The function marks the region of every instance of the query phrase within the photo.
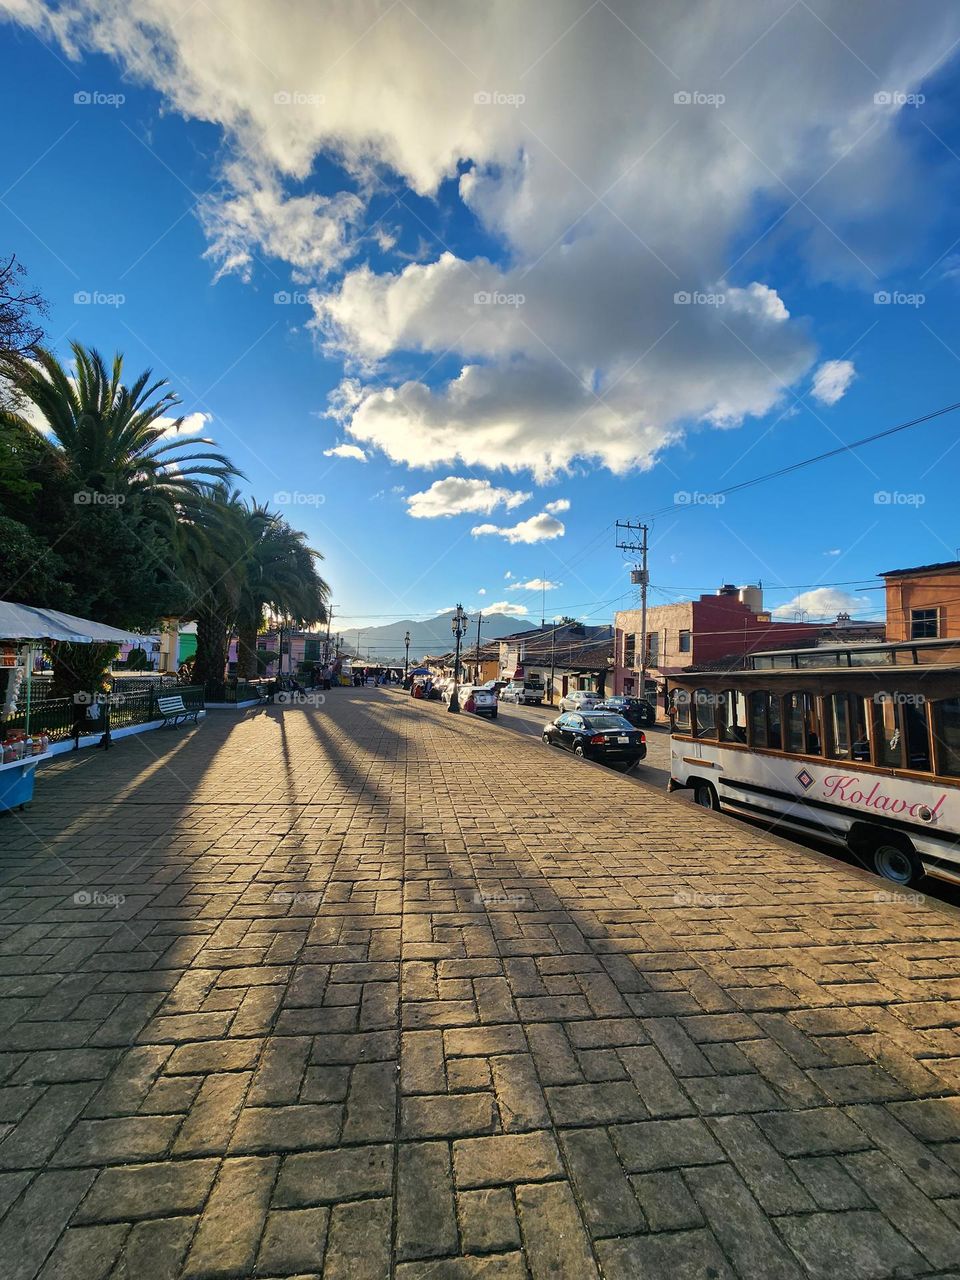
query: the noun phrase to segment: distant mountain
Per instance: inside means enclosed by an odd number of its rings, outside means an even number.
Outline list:
[[[452,610],[428,620],[405,620],[380,626],[361,629],[359,639],[360,656],[366,657],[369,649],[370,660],[404,658],[404,635],[409,629],[411,662],[429,654],[438,654],[452,650],[455,641],[451,626]],[[480,636],[483,643],[532,628],[533,623],[500,613],[483,614]],[[472,613],[462,642],[465,647],[476,645],[477,613]],[[357,644],[356,629],[349,629],[343,633],[344,649],[354,652]]]

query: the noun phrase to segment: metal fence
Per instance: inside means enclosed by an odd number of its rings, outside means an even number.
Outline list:
[[[175,691],[182,697],[187,709],[204,709],[204,691],[202,686],[178,686],[174,679],[169,687],[151,681],[148,688],[128,690],[125,681],[123,691],[108,693],[99,704],[100,710],[96,718],[87,715],[87,704],[77,702],[73,699],[43,697],[35,702],[31,699],[30,732],[46,731],[52,741],[65,741],[73,736],[75,723],[81,723],[81,737],[103,734],[109,716],[109,726],[113,730],[161,719],[156,703],[157,696]],[[3,722],[3,732],[26,730],[26,709],[23,705],[12,718]],[[84,714],[81,722],[79,718],[81,710]]]

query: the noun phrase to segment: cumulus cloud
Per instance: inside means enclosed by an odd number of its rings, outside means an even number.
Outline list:
[[[490,523],[476,525],[470,530],[473,536],[497,535],[502,537],[511,543],[522,543],[531,544],[563,536],[566,527],[562,522],[546,512],[542,512],[512,526],[500,526]]]
[[[406,500],[409,515],[415,518],[432,518],[467,513],[481,513],[488,514],[502,505],[509,511],[530,499],[532,493],[496,487],[488,480],[449,476],[442,480],[435,481],[427,490],[409,495]]]
[[[367,461],[367,455],[362,449],[355,445],[347,443],[342,443],[323,451],[324,456],[333,457],[354,459],[360,461]]]
[[[782,620],[794,620],[796,614],[801,612],[807,615],[804,621],[834,620],[839,612],[846,612],[853,616],[859,610],[872,607],[869,598],[855,596],[845,591],[831,587],[822,587],[801,593],[773,610],[773,616]]]
[[[897,103],[958,45],[960,12],[953,0],[927,0],[921,16],[898,0],[874,0],[869,21],[847,0],[778,7],[695,3],[693,8],[640,0],[584,8],[583,0],[491,0],[482,7],[418,0],[417,5],[335,0],[321,15],[293,0],[269,23],[255,0],[231,0],[226,23],[222,4],[175,0],[0,0],[0,9],[74,56],[89,51],[114,57],[128,76],[156,88],[167,110],[220,127],[224,142],[223,182],[202,204],[201,216],[216,271],[250,276],[261,254],[286,263],[294,279],[309,282],[315,332],[351,375],[330,406],[352,439],[406,465],[502,467],[547,478],[583,459],[619,472],[649,467],[694,425],[728,428],[771,411],[815,365],[816,340],[775,277],[786,250],[798,256],[810,279],[867,282],[905,258],[945,199],[921,174],[917,131],[899,128]],[[442,190],[456,226],[475,218],[498,260],[439,251],[432,238],[411,252],[383,227],[377,249],[394,254],[398,270],[373,270],[360,255],[373,200],[385,192],[433,197]],[[726,99],[718,110],[689,99],[720,86]],[[878,107],[873,93],[887,85],[898,97]],[[806,281],[793,256],[783,279]]]
[[[481,588],[477,590],[477,596],[486,596],[487,592],[485,588]]]
[[[519,617],[525,617],[529,615],[529,611],[525,606],[504,600],[492,603],[488,605],[485,611],[488,616],[493,613],[503,614],[508,616]]]
[[[176,417],[162,416],[155,420],[155,425],[163,427],[163,435],[175,439],[189,435],[197,435],[204,431],[207,423],[212,420],[212,415],[197,411],[184,416],[178,428]]]
[[[566,499],[559,499],[554,501],[544,504],[544,509],[548,512],[554,514],[559,514],[570,509],[570,501]]]
[[[848,360],[831,360],[821,364],[814,374],[811,390],[812,396],[826,406],[832,406],[842,398],[857,374],[853,362]]]
[[[547,591],[559,588],[563,584],[538,578],[534,578],[525,582],[512,584],[509,589],[514,590]]]

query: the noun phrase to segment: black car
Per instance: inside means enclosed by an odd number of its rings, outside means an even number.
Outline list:
[[[594,709],[614,712],[626,719],[635,727],[643,727],[655,724],[656,720],[656,709],[647,699],[618,695],[608,697],[596,704]]]
[[[579,757],[593,759],[603,763],[630,765],[645,758],[647,750],[645,735],[621,716],[613,713],[592,710],[588,712],[565,712],[544,727],[542,738],[544,744],[565,747]]]

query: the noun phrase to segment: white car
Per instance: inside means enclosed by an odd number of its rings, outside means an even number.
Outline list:
[[[586,691],[576,690],[568,693],[559,700],[559,711],[564,712],[568,711],[579,712],[592,710],[600,700],[597,694]]]
[[[498,710],[498,701],[495,691],[486,687],[467,684],[460,686],[458,692],[458,700],[462,711],[470,711],[478,715],[496,719]]]
[[[514,702],[518,704],[539,705],[543,702],[544,688],[540,682],[517,680],[508,683],[500,692],[500,700],[506,702]]]

